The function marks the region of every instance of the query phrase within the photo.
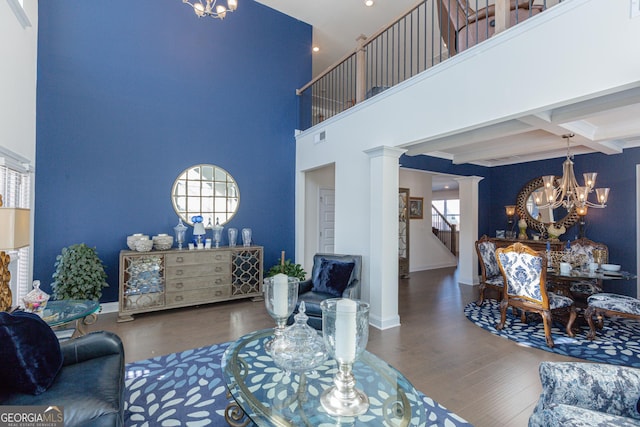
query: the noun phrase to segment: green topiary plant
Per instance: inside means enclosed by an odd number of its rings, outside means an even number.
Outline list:
[[[106,280],[107,276],[105,272],[103,263],[98,256],[95,248],[90,248],[85,243],[73,245],[62,249],[62,253],[56,257],[56,261],[54,266],[56,269],[52,277],[54,281],[52,285],[54,299],[86,299],[98,301],[102,294],[102,288],[108,287]]]
[[[302,281],[306,279],[306,273],[300,264],[294,264],[289,260],[283,261],[285,262],[280,262],[276,265],[272,266],[266,273],[267,277],[270,277],[280,273],[283,273],[291,277],[295,277]]]

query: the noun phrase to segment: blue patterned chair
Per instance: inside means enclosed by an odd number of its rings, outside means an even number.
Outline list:
[[[571,242],[570,247],[570,253],[572,256],[581,255],[585,255],[587,263],[595,262],[593,252],[596,249],[601,249],[605,250],[605,264],[608,257],[608,249],[606,245],[594,242],[584,237]],[[602,292],[602,280],[598,279],[592,279],[590,280],[582,280],[571,284],[570,290],[573,295],[583,295],[586,297],[590,295]]]
[[[528,423],[529,427],[605,426],[640,426],[640,414],[638,410],[640,395],[640,370],[624,366],[575,362],[541,362],[539,370],[543,391]]]
[[[498,300],[501,299],[504,285],[504,281],[498,265],[495,253],[496,245],[487,235],[483,235],[479,240],[475,242],[475,246],[481,269],[481,279],[479,289],[479,298],[476,305],[482,305],[484,300],[485,291],[487,287],[498,292]]]
[[[588,297],[587,302],[588,306],[585,311],[584,316],[590,328],[587,338],[592,341],[596,336],[596,325],[601,330],[603,326],[603,315],[611,316],[622,317],[640,320],[640,300],[635,298],[623,295],[608,293],[600,293]],[[597,320],[597,324],[593,322],[594,315]]]
[[[538,313],[542,317],[547,345],[551,348],[555,345],[551,334],[552,313],[565,312],[569,315],[566,327],[566,333],[571,337],[575,336],[571,329],[576,317],[574,302],[571,298],[553,293],[547,293],[545,285],[547,266],[546,256],[544,252],[537,252],[522,243],[516,243],[507,247],[496,249],[496,255],[499,267],[506,284],[500,306],[501,318],[497,326],[498,331],[504,328],[506,320],[506,313],[509,306],[528,312]]]

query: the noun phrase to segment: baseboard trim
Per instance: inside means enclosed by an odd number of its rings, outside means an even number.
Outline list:
[[[119,311],[119,303],[117,302],[109,302],[107,303],[101,303],[101,308],[100,312],[103,313],[114,313]]]

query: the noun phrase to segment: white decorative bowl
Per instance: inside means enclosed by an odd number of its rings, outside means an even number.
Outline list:
[[[153,240],[147,239],[140,239],[135,242],[135,250],[141,252],[146,252],[150,251],[153,247]]]
[[[127,245],[131,251],[136,250],[136,244],[135,242],[142,239],[146,240],[150,237],[141,233],[137,233],[126,237],[128,238],[127,239]]]
[[[603,264],[602,263],[601,268],[606,271],[615,272],[620,271],[621,267],[620,265],[612,264]]]
[[[172,236],[165,234],[158,234],[160,235],[153,236],[153,248],[156,250],[167,250],[171,248],[173,244],[173,236]]]

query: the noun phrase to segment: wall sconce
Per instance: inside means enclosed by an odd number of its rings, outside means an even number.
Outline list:
[[[3,208],[1,195],[0,197],[0,311],[6,311],[10,309],[12,305],[12,295],[10,285],[11,276],[9,270],[10,257],[4,250],[14,250],[30,245],[30,213],[29,209],[15,208]]]
[[[579,218],[579,238],[581,238],[585,237],[585,222],[586,224],[585,218],[587,214],[588,210],[588,206],[584,205],[586,206],[576,207],[576,213],[578,214]]]

